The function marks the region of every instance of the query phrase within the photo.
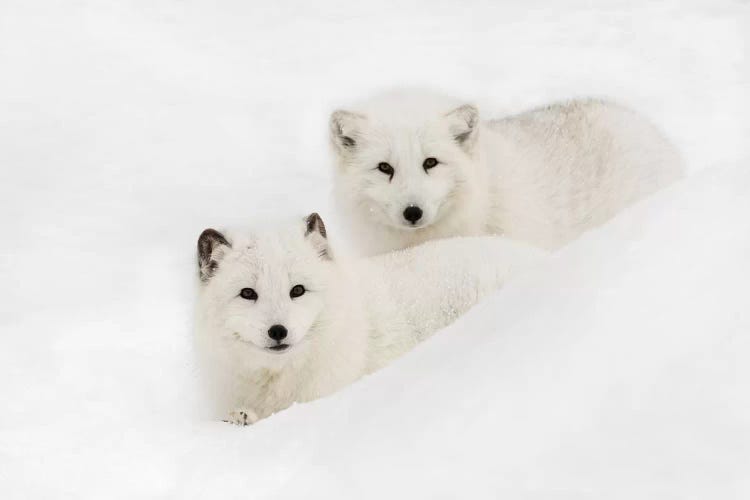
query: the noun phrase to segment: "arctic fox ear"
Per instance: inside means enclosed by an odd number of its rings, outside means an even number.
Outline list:
[[[231,244],[227,240],[224,235],[217,231],[209,228],[203,231],[199,237],[197,246],[198,252],[198,260],[199,274],[201,281],[206,282],[213,276],[224,253],[227,248],[231,248]]]
[[[449,129],[456,142],[467,151],[471,151],[473,147],[477,133],[477,126],[479,122],[479,114],[478,109],[474,106],[469,104],[465,104],[449,112],[445,116],[449,121]]]
[[[320,217],[318,213],[311,213],[306,219],[306,228],[305,237],[311,242],[321,258],[327,260],[331,260],[332,256],[328,245],[326,229],[321,217]]]
[[[364,115],[342,110],[337,110],[331,114],[329,122],[331,142],[336,152],[342,154],[349,152],[355,149],[359,139],[362,122],[366,119]]]

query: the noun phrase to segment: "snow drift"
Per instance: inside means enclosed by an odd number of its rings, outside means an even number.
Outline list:
[[[604,227],[567,246],[540,270],[511,284],[399,361],[330,397],[288,409],[245,429],[199,419],[176,394],[153,394],[167,386],[147,377],[173,378],[185,352],[158,352],[160,373],[148,361],[150,345],[92,341],[94,333],[108,334],[108,325],[82,326],[79,344],[71,339],[54,347],[63,369],[46,367],[28,379],[24,349],[4,350],[3,364],[19,374],[3,381],[9,406],[0,438],[3,490],[12,497],[74,496],[95,497],[173,496],[178,498],[291,497],[383,498],[387,496],[557,498],[741,498],[750,491],[746,472],[750,457],[750,317],[748,313],[750,236],[744,224],[750,209],[750,170],[743,168],[710,169],[634,207]],[[42,382],[32,377],[44,377],[52,387],[35,399],[24,389]],[[37,410],[27,422],[11,419],[15,405]],[[12,347],[26,342],[6,337]],[[151,399],[167,397],[169,406]]]

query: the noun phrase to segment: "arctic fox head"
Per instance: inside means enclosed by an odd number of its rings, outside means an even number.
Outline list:
[[[473,106],[429,94],[390,93],[371,100],[354,111],[339,110],[332,113],[330,120],[330,136],[338,166],[336,173],[337,195],[362,212],[373,222],[403,231],[414,232],[437,223],[449,213],[461,194],[462,186],[471,175],[474,150],[478,129],[478,110]]]
[[[198,263],[201,286],[198,307],[215,341],[229,344],[233,350],[250,349],[261,358],[294,356],[314,330],[326,303],[326,291],[333,268],[324,225],[318,214],[314,213],[303,221],[281,230],[247,233],[235,232],[223,234],[213,229],[204,230],[198,241]]]

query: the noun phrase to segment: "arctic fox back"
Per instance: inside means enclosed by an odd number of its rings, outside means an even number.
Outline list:
[[[492,184],[495,188],[495,205],[489,216],[488,231],[501,233],[548,248],[556,248],[589,229],[607,221],[625,207],[680,178],[683,172],[683,162],[677,151],[653,124],[632,110],[610,102],[596,99],[584,99],[555,104],[488,123],[484,143],[491,161]]]

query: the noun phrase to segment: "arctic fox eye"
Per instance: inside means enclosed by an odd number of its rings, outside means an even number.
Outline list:
[[[439,163],[437,159],[432,157],[428,158],[426,158],[423,163],[423,168],[426,170],[430,169],[434,167]]]
[[[379,162],[377,169],[381,172],[385,174],[390,176],[392,178],[394,174],[394,170],[392,166],[389,164],[385,162],[381,162],[380,164]]]
[[[254,300],[254,301],[258,299],[258,296],[256,292],[251,288],[243,288],[240,293],[240,296],[245,299],[250,300]]]
[[[291,298],[295,298],[300,296],[304,294],[306,290],[304,286],[302,285],[296,285],[290,289],[290,296]]]

